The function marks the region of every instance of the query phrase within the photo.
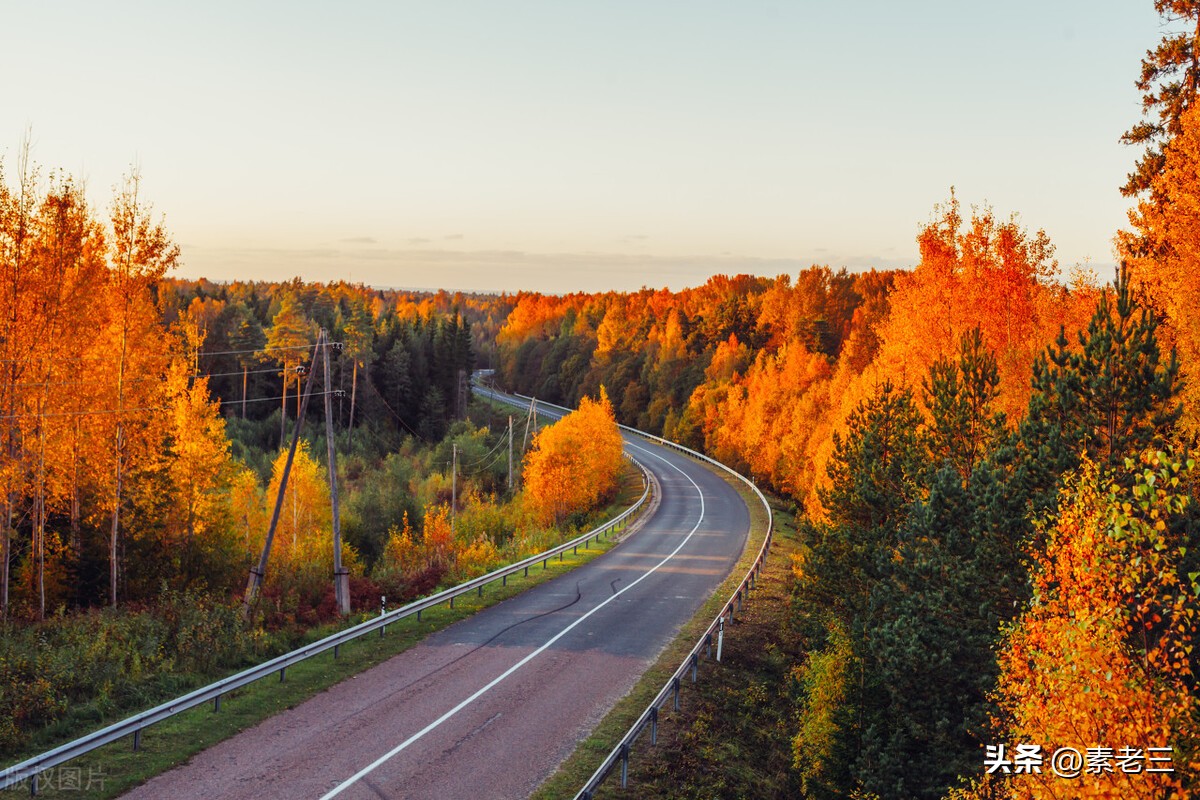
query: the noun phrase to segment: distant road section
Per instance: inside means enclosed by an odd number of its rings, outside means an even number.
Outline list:
[[[566,575],[521,594],[427,638],[422,644],[194,757],[191,761],[126,794],[126,798],[392,798],[440,800],[526,798],[563,760],[634,683],[675,634],[732,570],[748,539],[750,516],[742,497],[719,476],[687,458],[628,435],[625,448],[653,474],[661,490],[660,503],[639,530],[609,552]]]

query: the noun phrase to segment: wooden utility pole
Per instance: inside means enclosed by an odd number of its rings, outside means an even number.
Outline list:
[[[511,494],[513,487],[513,418],[511,414],[508,417],[508,474],[507,487]]]
[[[243,615],[248,618],[263,580],[275,533],[280,516],[288,479],[297,448],[304,417],[315,379],[315,369],[310,368],[299,413],[295,423],[291,445],[281,478],[273,512],[261,556],[257,565],[251,569],[243,601]],[[316,356],[322,343],[323,333],[315,346],[311,366],[315,367]]]
[[[458,376],[456,400],[456,419],[465,419],[469,394],[469,383],[466,370],[460,369],[458,372]]]
[[[324,402],[328,468],[332,513],[332,530],[335,597],[340,615],[350,614],[350,603],[348,579],[348,570],[343,567],[341,559],[341,539],[339,501],[336,472],[336,462],[331,399],[332,389],[329,351],[332,345],[329,341],[327,332],[322,330],[318,339],[324,341]]]
[[[527,417],[525,432],[523,436],[522,453],[525,452],[531,429],[531,427],[536,425],[536,400],[534,397],[531,401],[530,408]]]

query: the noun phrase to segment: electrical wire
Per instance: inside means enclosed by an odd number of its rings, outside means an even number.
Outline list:
[[[153,407],[132,407],[124,409],[91,409],[83,411],[0,415],[0,420],[8,420],[34,418],[43,418],[122,414],[137,412],[167,410],[172,406],[157,406]],[[295,395],[282,395],[274,397],[258,398],[249,398],[244,401],[247,403],[281,401],[295,397]],[[327,395],[336,396],[343,390],[333,390],[312,391],[311,396],[322,396]],[[243,401],[235,398],[227,403],[222,402],[226,405],[238,405]]]
[[[189,378],[205,378],[252,375],[271,373],[279,375],[281,372],[281,368],[266,368],[268,369],[239,371],[222,373],[194,373],[187,376]]]
[[[498,454],[490,463],[484,464],[477,462],[472,465],[467,465],[459,464],[459,473],[465,476],[469,475],[474,476],[487,472],[494,466],[503,454]]]
[[[374,385],[374,383],[368,378],[364,381],[371,389],[387,410],[399,423],[415,437],[427,444],[433,445],[432,442],[411,428],[394,410]]]
[[[460,462],[460,466],[465,467],[463,468],[471,467],[484,461],[498,449],[504,441],[504,437],[500,437],[494,447],[479,458],[469,463]]]
[[[0,420],[10,420],[32,418],[42,419],[49,418],[85,416],[95,416],[109,414],[124,414],[137,412],[166,410],[170,406],[158,406],[154,407],[134,407],[123,409],[92,409],[84,411],[23,414],[0,415]]]
[[[239,354],[256,353],[297,350],[310,350],[315,348],[315,344],[310,345],[277,347],[267,347],[252,349],[217,351],[204,351],[202,348],[197,355],[204,356],[231,355]],[[340,349],[341,342],[330,342],[329,344]]]
[[[38,388],[106,384],[108,381],[91,380],[85,381],[34,382],[12,384],[8,385],[16,388]],[[244,373],[241,371],[225,373],[190,373],[184,377],[192,379],[262,374],[271,373],[278,375],[281,371],[278,367],[259,370],[251,370]],[[161,382],[163,377],[153,377],[149,378],[130,378],[124,381],[128,384],[133,384],[153,382]]]
[[[263,398],[247,398],[245,402],[250,403],[260,402],[279,401],[286,399],[293,399],[297,396],[294,394]],[[333,396],[338,396],[344,390],[336,389],[312,391],[310,396],[317,397],[328,395]],[[243,401],[237,397],[226,402],[222,399],[222,403],[226,405],[238,405]]]
[[[84,361],[101,361],[112,360],[116,357],[109,355],[103,355],[93,354],[81,356],[29,356],[22,358],[0,358],[0,363],[16,363],[20,362],[31,363],[35,362],[42,363],[49,361],[60,363],[70,363]],[[202,349],[196,352],[197,357],[209,356],[243,354],[264,354],[282,351],[305,350],[313,350],[316,345],[305,345],[304,346],[268,347],[237,350],[215,351],[206,351]],[[330,342],[330,346],[340,350],[344,344],[340,342]]]

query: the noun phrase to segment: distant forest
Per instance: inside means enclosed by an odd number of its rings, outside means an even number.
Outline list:
[[[465,380],[476,367],[494,368],[501,387],[586,410],[577,426],[540,439],[545,447],[617,453],[612,418],[701,450],[747,474],[796,510],[799,551],[791,566],[791,623],[802,654],[774,694],[790,707],[791,779],[804,798],[1192,797],[1200,791],[1200,503],[1200,473],[1194,462],[1200,426],[1200,74],[1200,3],[1158,1],[1155,8],[1184,27],[1147,55],[1138,81],[1147,116],[1124,136],[1142,152],[1124,190],[1132,203],[1129,228],[1116,233],[1121,268],[1110,276],[1060,268],[1050,236],[986,206],[965,208],[953,191],[920,229],[915,269],[853,273],[821,265],[775,278],[719,275],[692,289],[557,295],[422,294],[334,284],[187,281],[168,276],[181,255],[130,177],[101,219],[71,178],[21,166],[14,180],[0,180],[0,477],[5,525],[0,590],[11,653],[0,664],[0,745],[62,714],[91,634],[72,633],[79,658],[55,660],[39,642],[103,605],[178,609],[180,591],[232,606],[261,540],[319,329],[335,343],[331,380],[310,407],[266,610],[251,630],[329,619],[330,513],[322,475],[324,398],[334,406],[346,552],[361,595],[412,596],[542,545],[614,498],[617,457],[602,471],[604,493],[569,500],[525,460],[529,490],[509,487],[502,466],[506,417],[470,400]],[[1076,777],[1054,775],[1057,753],[1079,756]],[[111,674],[130,671],[121,647]],[[217,608],[205,620],[233,620]]]

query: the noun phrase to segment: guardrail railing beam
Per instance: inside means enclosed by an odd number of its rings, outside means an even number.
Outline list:
[[[482,592],[482,587],[498,579],[507,587],[507,577],[521,571],[528,577],[529,566],[563,553],[600,536],[606,525],[623,524],[646,508],[650,493],[650,483],[643,465],[631,458],[632,462],[641,470],[645,489],[640,498],[615,519],[567,542],[545,551],[388,612],[382,604],[380,614],[309,645],[282,655],[96,731],[0,771],[0,790],[15,787],[45,771],[132,734],[134,751],[140,749],[142,730],[169,717],[211,701],[217,703],[219,697],[278,672],[280,682],[284,680],[287,667],[332,648],[336,659],[341,645],[376,631],[383,638],[387,625],[414,614],[419,622],[423,611],[471,591]]]
[[[707,463],[744,482],[764,506],[767,516],[767,529],[762,546],[754,562],[717,617],[710,625],[650,706],[633,725],[576,796],[575,800],[591,800],[595,790],[607,777],[618,760],[622,761],[623,774],[622,785],[624,789],[627,776],[628,746],[649,720],[652,727],[652,739],[656,738],[658,706],[665,702],[668,694],[673,695],[673,707],[677,712],[680,707],[680,679],[685,672],[691,670],[694,683],[696,679],[696,667],[699,651],[711,638],[712,632],[717,631],[717,660],[721,661],[725,615],[728,610],[730,624],[734,623],[734,608],[740,611],[744,597],[762,571],[773,540],[773,513],[766,498],[753,481],[714,459],[665,439],[622,425],[618,426],[625,431]],[[507,403],[505,396],[482,387],[477,387],[481,393]],[[539,401],[540,406],[570,411],[560,406]],[[533,399],[519,394],[514,396],[527,402]]]

